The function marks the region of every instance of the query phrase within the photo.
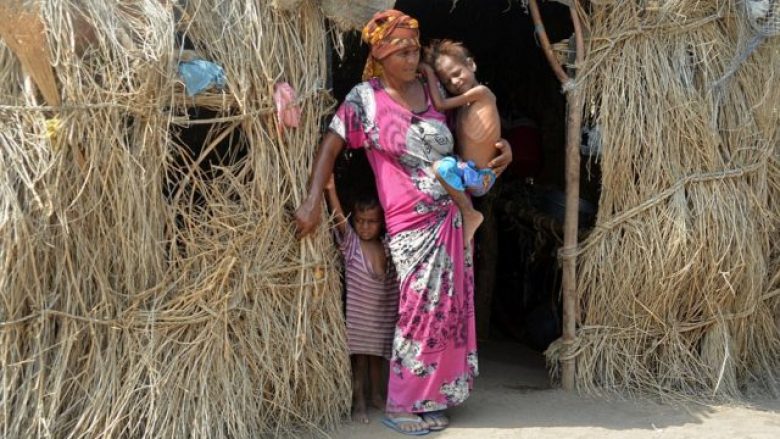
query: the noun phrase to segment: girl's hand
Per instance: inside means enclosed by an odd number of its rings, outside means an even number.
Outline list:
[[[336,188],[335,183],[334,174],[331,174],[327,182],[324,187],[325,191],[335,190]]]
[[[418,71],[423,74],[428,75],[435,75],[435,72],[432,67],[426,63],[422,61],[418,63]]]
[[[488,167],[490,167],[497,176],[501,175],[512,161],[512,152],[510,144],[506,140],[502,138],[495,145],[496,148],[500,150],[500,155],[498,156],[488,163]]]
[[[294,216],[296,225],[296,236],[299,240],[314,232],[319,224],[321,215],[321,203],[317,202],[311,202],[308,198],[296,211]]]

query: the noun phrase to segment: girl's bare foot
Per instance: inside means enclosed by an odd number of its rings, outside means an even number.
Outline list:
[[[368,369],[368,357],[365,355],[352,355],[353,386],[352,411],[352,421],[365,424],[369,423],[369,419],[367,415],[365,382]]]
[[[365,401],[366,400],[353,400],[352,421],[359,423],[368,424],[369,422]]]
[[[476,231],[483,221],[484,219],[483,214],[476,210],[472,208],[473,209],[463,209],[462,212],[463,222],[464,244],[471,243]]]

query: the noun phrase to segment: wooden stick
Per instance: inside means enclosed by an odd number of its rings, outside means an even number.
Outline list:
[[[555,55],[545,30],[540,11],[536,0],[529,0],[529,7],[537,36],[538,36],[541,47],[554,73],[560,82],[565,84],[570,79]]]
[[[566,202],[564,224],[564,243],[561,250],[562,268],[562,293],[563,307],[562,340],[566,347],[573,345],[576,335],[577,306],[576,287],[576,258],[578,239],[580,161],[579,148],[581,140],[582,106],[582,92],[580,87],[565,87],[567,98],[567,124],[565,173],[566,183]],[[536,0],[529,0],[529,6],[542,49],[558,79],[566,86],[571,80],[554,54],[545,30]],[[566,391],[574,390],[575,374],[575,359],[569,352],[565,352],[561,360],[561,384]],[[577,1],[575,0],[569,8],[575,32],[576,50],[576,59],[575,66],[581,65],[584,55],[584,45],[582,28],[577,13]]]
[[[577,311],[577,296],[576,261],[578,241],[579,188],[580,178],[580,151],[582,115],[582,87],[575,87],[567,90],[567,111],[566,172],[566,202],[564,224],[564,252],[562,280],[563,298],[563,341],[565,346],[571,346],[574,342],[576,335]],[[575,386],[575,357],[568,351],[562,361],[562,387],[570,392]],[[575,31],[576,51],[575,67],[582,64],[584,47],[582,31],[577,14],[575,1],[570,8],[571,16]]]
[[[48,48],[43,21],[37,7],[29,9],[19,0],[6,1],[0,7],[0,38],[19,59],[25,71],[32,79],[48,104],[54,106],[60,105],[60,97],[51,63],[49,59]]]

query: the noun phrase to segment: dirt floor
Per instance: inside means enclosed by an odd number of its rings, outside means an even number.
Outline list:
[[[446,431],[429,434],[424,437],[453,439],[510,438],[567,438],[705,438],[720,439],[765,438],[780,439],[780,399],[751,401],[750,406],[735,406],[665,405],[649,401],[605,401],[571,394],[550,387],[542,356],[514,343],[480,343],[480,374],[474,392],[464,405],[451,411],[452,425]],[[374,409],[369,425],[346,424],[339,430],[329,434],[334,438],[398,439],[405,437],[390,430],[381,423],[382,414]]]

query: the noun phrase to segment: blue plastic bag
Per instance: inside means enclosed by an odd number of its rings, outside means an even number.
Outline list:
[[[178,68],[178,72],[185,84],[185,89],[187,96],[191,97],[209,88],[212,84],[221,90],[226,84],[226,78],[222,67],[209,61],[197,59],[192,61],[180,62]]]

